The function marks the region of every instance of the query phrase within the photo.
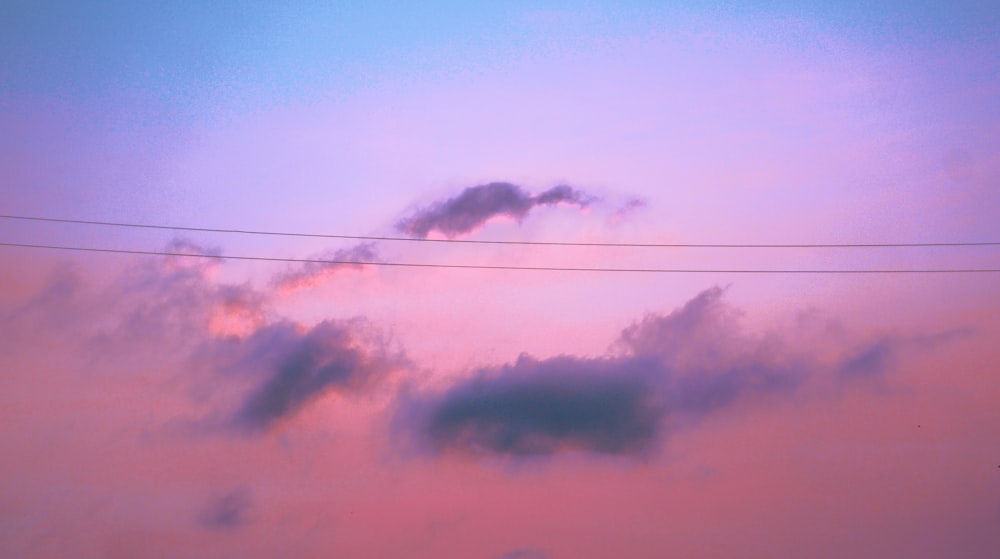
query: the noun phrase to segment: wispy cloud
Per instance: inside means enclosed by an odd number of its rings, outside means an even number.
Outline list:
[[[942,344],[971,335],[973,331],[966,328],[943,331],[939,333],[913,336],[886,335],[865,344],[851,352],[841,362],[837,369],[838,377],[842,380],[852,380],[881,377],[896,364],[905,352],[910,351],[930,350]]]
[[[246,488],[241,488],[213,499],[208,502],[198,519],[200,525],[209,529],[231,529],[240,527],[248,522],[248,512],[252,505],[251,492]]]
[[[183,238],[174,238],[165,246],[164,251],[179,256],[170,256],[165,259],[168,269],[177,269],[190,268],[200,270],[207,273],[211,271],[222,262],[221,256],[222,252],[218,247],[208,247]]]
[[[647,201],[640,198],[631,198],[624,203],[609,216],[607,220],[607,225],[614,227],[619,225],[631,214],[647,206]]]
[[[347,270],[359,270],[364,269],[364,263],[377,261],[378,255],[374,242],[365,242],[350,248],[333,251],[329,251],[313,256],[312,259],[331,261],[338,263],[318,262],[308,262],[293,270],[289,270],[274,277],[271,284],[281,292],[286,294],[299,290],[315,287],[327,281],[338,273]]]
[[[566,185],[556,186],[536,195],[532,195],[516,185],[504,182],[493,182],[466,188],[459,195],[433,204],[400,221],[396,226],[398,230],[414,237],[425,238],[434,231],[451,238],[472,232],[494,217],[505,216],[521,221],[536,207],[549,205],[564,204],[586,207],[593,198]]]

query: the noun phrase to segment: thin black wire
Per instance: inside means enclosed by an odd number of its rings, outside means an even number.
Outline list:
[[[118,249],[0,242],[0,246],[118,254],[168,256],[256,261],[304,263],[335,265],[432,268],[533,271],[588,272],[663,273],[724,273],[747,274],[911,274],[942,273],[1000,273],[1000,268],[994,269],[983,268],[977,269],[728,269],[691,269],[572,267],[487,265],[364,261],[354,261],[231,255],[223,255]]]
[[[1000,241],[897,243],[831,243],[809,244],[746,244],[664,243],[619,243],[595,242],[515,241],[460,239],[438,239],[403,237],[323,234],[198,227],[130,223],[15,215],[0,215],[1,219],[9,219],[33,221],[166,230],[279,236],[384,241],[513,245],[654,248],[737,248],[741,249],[766,248],[893,248],[916,247],[959,247],[1000,246]]]

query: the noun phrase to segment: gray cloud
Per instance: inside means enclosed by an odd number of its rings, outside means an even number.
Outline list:
[[[310,402],[329,392],[356,393],[372,385],[404,361],[398,353],[393,353],[365,321],[357,319],[348,321],[324,321],[308,329],[287,321],[277,322],[261,327],[245,338],[218,340],[204,353],[220,368],[254,380],[230,419],[232,425],[249,432],[261,432],[294,415]]]
[[[423,435],[434,451],[456,449],[516,455],[549,454],[565,449],[582,449],[601,453],[620,454],[640,451],[648,446],[656,435],[665,408],[651,390],[651,379],[647,378],[652,364],[634,360],[589,360],[570,357],[562,357],[541,361],[523,356],[516,363],[497,370],[481,370],[474,379],[459,384],[430,402],[421,419]]]
[[[974,331],[966,328],[943,331],[938,333],[910,336],[888,335],[867,343],[849,354],[838,366],[837,373],[840,380],[848,380],[881,377],[896,364],[904,354],[914,351],[931,350],[943,344],[971,335]]]
[[[886,338],[867,345],[844,360],[838,368],[838,375],[844,379],[868,377],[882,374],[889,366],[898,352],[898,341]]]
[[[666,430],[702,419],[754,394],[769,394],[793,389],[808,370],[804,364],[739,331],[735,312],[721,301],[723,290],[716,288],[705,291],[669,315],[651,315],[624,330],[612,353],[601,357],[562,356],[541,360],[523,355],[515,362],[501,367],[481,369],[444,391],[407,396],[400,408],[397,425],[415,439],[420,448],[434,453],[453,452],[514,456],[547,455],[565,451],[581,451],[604,454],[639,455],[651,449]]]
[[[313,259],[341,262],[340,264],[309,262],[296,269],[287,271],[276,276],[272,281],[273,286],[285,293],[317,286],[339,272],[347,270],[359,270],[364,268],[364,263],[377,261],[378,255],[374,243],[366,242],[347,249],[340,249],[319,254]]]
[[[432,232],[436,231],[450,238],[471,232],[492,218],[501,215],[510,217],[520,221],[535,207],[562,203],[585,207],[590,203],[590,197],[565,185],[556,186],[537,195],[531,195],[516,185],[504,182],[493,182],[464,189],[459,195],[434,204],[397,223],[398,230],[414,237],[425,238]]]
[[[199,524],[206,528],[213,529],[231,529],[239,527],[247,523],[247,514],[252,505],[251,492],[245,488],[240,488],[210,501],[199,516]]]

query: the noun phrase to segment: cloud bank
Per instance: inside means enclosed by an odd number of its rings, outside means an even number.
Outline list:
[[[754,336],[741,325],[741,313],[723,301],[724,290],[717,287],[704,291],[670,314],[651,313],[623,329],[606,352],[593,355],[561,355],[542,359],[525,354],[504,366],[480,367],[464,379],[440,389],[404,393],[393,403],[396,431],[425,452],[512,456],[545,456],[569,451],[632,456],[644,455],[673,432],[754,398],[791,391],[814,371],[822,370],[843,381],[881,377],[911,349],[930,348],[968,333],[960,330],[921,336],[881,336],[845,352],[833,348],[833,359],[791,353],[779,338]],[[28,347],[33,341],[21,333],[42,331],[79,349],[95,366],[123,370],[148,367],[151,361],[164,363],[163,368],[182,367],[210,403],[209,424],[252,435],[266,433],[292,420],[308,407],[329,394],[357,397],[374,391],[388,376],[413,365],[366,319],[326,320],[310,326],[275,315],[270,307],[273,295],[244,284],[221,284],[212,279],[216,259],[200,259],[188,266],[177,256],[138,266],[99,290],[89,289],[78,275],[61,269],[31,302],[0,314],[0,323],[8,332],[0,348]],[[174,244],[204,255],[210,250],[180,240]]]
[[[556,186],[536,195],[532,195],[516,185],[504,182],[494,182],[465,188],[459,195],[434,204],[397,223],[397,230],[417,238],[425,238],[433,232],[437,232],[448,238],[453,238],[473,231],[494,217],[505,216],[521,221],[536,207],[560,204],[575,205],[582,208],[589,205],[591,198],[583,193],[565,185]]]

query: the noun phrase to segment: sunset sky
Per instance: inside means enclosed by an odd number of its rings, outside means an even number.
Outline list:
[[[722,558],[996,558],[1000,552],[1000,17],[993,2],[597,2],[413,3],[53,2],[12,0],[0,5],[0,245],[0,558],[206,559],[296,557],[481,559]],[[749,247],[744,245],[878,245],[959,243],[951,246]],[[186,230],[32,220],[27,218],[195,228]],[[160,255],[82,252],[38,246],[165,253]],[[317,236],[251,234],[197,229],[303,233]]]

